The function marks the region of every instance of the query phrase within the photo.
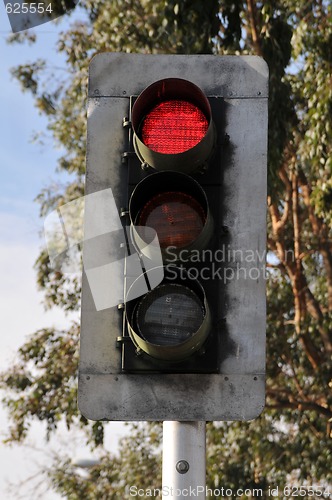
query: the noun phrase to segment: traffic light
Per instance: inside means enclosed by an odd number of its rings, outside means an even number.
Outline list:
[[[182,255],[198,254],[210,245],[214,231],[214,218],[211,212],[208,199],[202,183],[216,149],[217,137],[210,104],[203,92],[194,83],[178,78],[166,78],[153,83],[141,92],[137,99],[131,101],[131,142],[137,156],[129,167],[133,169],[133,182],[129,174],[129,215],[132,239],[137,248],[153,260],[153,250],[146,235],[152,228],[158,236],[157,244],[162,254],[164,267],[164,279],[158,286],[142,296],[136,291],[149,277],[149,273],[143,272],[129,288],[125,286],[125,315],[127,331],[132,342],[127,343],[126,328],[121,339],[123,354],[122,370],[135,372],[144,371],[175,372],[217,372],[216,337],[214,344],[210,339],[213,319],[204,285],[184,264]],[[135,177],[142,167],[145,175],[137,184]],[[213,176],[217,185],[220,172],[214,172]],[[215,196],[220,197],[220,186]],[[130,301],[133,289],[135,299]]]
[[[90,65],[88,118],[87,195],[103,190],[111,190],[123,228],[115,237],[103,234],[84,242],[81,346],[79,376],[79,407],[86,417],[98,420],[233,420],[253,418],[264,407],[265,339],[265,286],[264,279],[267,113],[267,70],[264,61],[257,57],[161,56],[104,53],[95,57]],[[86,203],[86,220],[90,226],[115,217],[104,206],[97,210]],[[96,297],[107,297],[121,280],[118,304],[104,301],[101,308]],[[116,256],[120,271],[114,280],[107,262],[111,255]]]

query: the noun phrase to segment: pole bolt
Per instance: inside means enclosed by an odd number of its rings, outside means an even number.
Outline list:
[[[176,467],[177,472],[181,473],[179,474],[184,474],[188,472],[189,468],[189,463],[185,460],[181,460],[177,462]]]

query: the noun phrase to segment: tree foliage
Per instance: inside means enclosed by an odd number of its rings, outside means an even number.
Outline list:
[[[66,60],[66,72],[60,75],[43,61],[16,67],[13,72],[24,89],[32,93],[41,112],[48,117],[50,135],[67,151],[59,160],[58,168],[76,174],[76,181],[57,192],[53,187],[39,195],[42,215],[82,194],[85,154],[87,75],[89,59],[97,52],[110,51],[165,53],[256,54],[265,58],[270,68],[269,133],[268,261],[268,309],[267,406],[261,417],[250,423],[211,423],[208,432],[208,485],[222,484],[237,487],[283,485],[290,480],[311,483],[331,480],[332,461],[329,449],[331,445],[332,399],[331,359],[332,349],[332,245],[331,240],[332,212],[332,11],[330,3],[319,0],[300,2],[293,0],[266,1],[194,0],[126,0],[100,1],[82,0],[78,8],[82,18],[59,36],[57,50]],[[6,400],[12,419],[9,440],[20,441],[25,437],[31,419],[46,420],[48,432],[52,432],[61,418],[69,425],[84,425],[88,439],[98,445],[102,443],[102,423],[91,425],[79,416],[75,401],[75,379],[77,359],[78,325],[65,332],[39,331],[20,349],[18,362],[2,378],[2,386],[8,389]],[[160,429],[146,425],[135,429],[118,457],[104,456],[99,466],[91,470],[90,481],[82,480],[68,462],[59,461],[52,476],[53,486],[68,498],[126,498],[125,484],[160,485],[160,463],[157,457]],[[47,304],[61,305],[65,310],[79,308],[79,282],[68,282],[66,277],[50,269],[46,252],[42,252],[36,264],[39,285],[44,290]],[[33,42],[36,36],[19,34],[12,38],[12,42]]]

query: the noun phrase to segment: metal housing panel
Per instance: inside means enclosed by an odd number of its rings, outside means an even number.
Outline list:
[[[89,97],[100,96],[116,96],[120,97],[138,94],[137,89],[143,89],[155,81],[160,79],[174,77],[186,79],[194,83],[204,90],[206,95],[213,95],[227,97],[268,97],[268,91],[267,81],[268,75],[268,68],[264,60],[257,56],[226,56],[192,55],[154,55],[111,53],[99,53],[91,60],[89,78]]]
[[[85,276],[83,280],[81,340],[79,374],[79,408],[86,417],[95,420],[241,420],[252,419],[260,413],[264,407],[265,353],[265,281],[264,277],[266,221],[267,104],[268,84],[268,72],[266,64],[262,59],[252,56],[187,56],[123,54],[103,53],[94,57],[90,65],[89,84],[86,194],[111,187],[119,211],[126,206],[125,192],[127,169],[121,161],[127,134],[122,125],[123,118],[129,116],[129,97],[140,93],[148,84],[165,77],[176,77],[188,79],[200,87],[208,97],[223,97],[224,129],[229,138],[229,146],[220,167],[223,198],[220,211],[223,224],[228,227],[227,248],[232,256],[228,259],[229,273],[238,273],[237,279],[227,280],[222,308],[225,318],[228,345],[232,345],[228,356],[221,360],[219,374],[172,374],[150,373],[128,374],[121,371],[120,351],[116,346],[116,338],[121,330],[122,315],[115,307],[96,312],[90,288]],[[102,252],[104,243],[96,239],[89,250],[97,256]],[[239,257],[237,251],[245,248],[247,258]],[[249,273],[256,269],[261,270],[247,280]]]

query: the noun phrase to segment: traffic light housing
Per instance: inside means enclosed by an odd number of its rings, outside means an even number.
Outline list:
[[[259,414],[264,405],[265,343],[265,292],[264,273],[267,127],[267,67],[258,57],[170,56],[153,56],[133,54],[100,54],[91,61],[89,81],[87,175],[86,195],[111,188],[124,229],[120,255],[123,287],[117,303],[99,309],[94,296],[96,283],[89,281],[92,254],[94,267],[103,266],[115,241],[105,235],[84,242],[81,346],[79,376],[79,406],[84,416],[97,420],[226,420],[250,419]],[[93,219],[97,213],[86,209],[86,220]],[[98,217],[106,218],[110,215],[102,210]],[[110,274],[109,287],[114,286]]]

